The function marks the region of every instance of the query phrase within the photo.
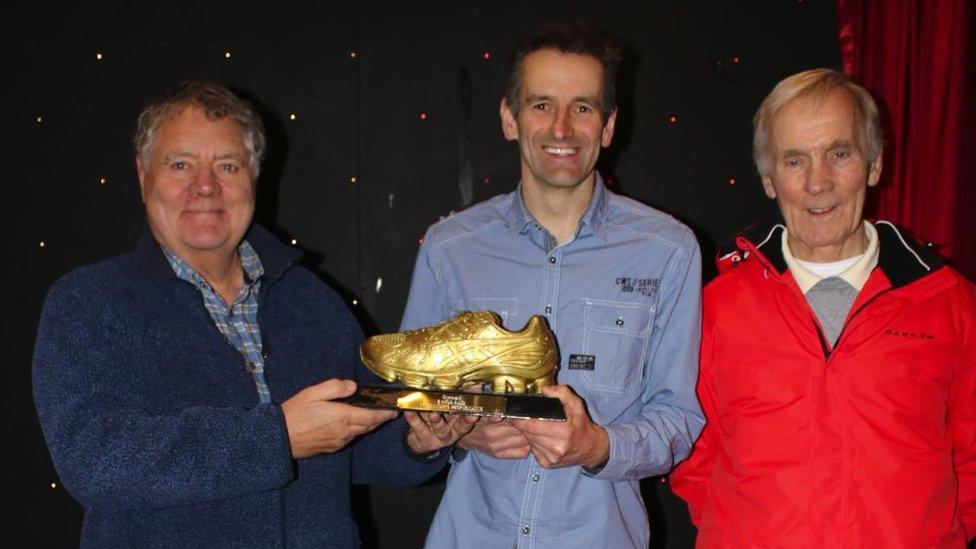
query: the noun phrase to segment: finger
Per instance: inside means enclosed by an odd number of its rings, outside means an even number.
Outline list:
[[[431,434],[438,439],[443,441],[448,440],[454,436],[454,431],[451,424],[447,418],[436,412],[424,412],[419,414],[411,414],[415,419],[415,423],[411,423],[411,428],[419,434],[422,432]]]
[[[542,450],[533,446],[530,451],[537,463],[544,468],[548,468],[549,461]]]
[[[580,398],[566,385],[551,385],[542,387],[542,391],[545,396],[553,398],[558,398],[564,407],[571,402]]]
[[[418,415],[429,425],[432,425],[440,423],[445,420],[444,419],[441,413],[437,412],[422,412]]]
[[[404,413],[404,417],[410,428],[414,431],[423,430],[427,428],[427,425],[420,416],[417,412],[405,411]]]
[[[479,416],[467,414],[446,414],[443,419],[453,427],[463,426],[467,429],[469,425],[472,426],[479,422]]]
[[[538,420],[522,419],[516,419],[509,422],[512,427],[523,433],[533,433],[533,434],[541,432],[546,426],[544,422]]]
[[[502,459],[522,459],[528,456],[530,452],[530,447],[527,445],[522,445],[496,452],[495,457]]]
[[[349,424],[361,427],[368,427],[368,430],[372,430],[381,424],[393,419],[397,416],[397,412],[391,410],[369,409],[346,405],[342,405],[351,409],[347,417]]]
[[[334,400],[346,397],[352,395],[355,391],[357,386],[355,382],[351,380],[334,378],[318,384],[310,386],[306,390],[314,400]]]

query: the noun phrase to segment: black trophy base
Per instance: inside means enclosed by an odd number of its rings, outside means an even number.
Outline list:
[[[362,407],[430,412],[451,413],[495,417],[560,421],[565,421],[565,415],[560,400],[539,395],[515,394],[474,393],[451,390],[421,389],[407,387],[362,385],[352,396],[342,399],[341,402]]]

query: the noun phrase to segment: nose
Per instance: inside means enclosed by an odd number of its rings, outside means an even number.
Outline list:
[[[570,114],[567,110],[558,110],[552,126],[552,135],[557,139],[566,139],[572,137],[573,133],[573,128],[571,123]]]
[[[804,188],[808,194],[818,194],[832,190],[833,184],[831,169],[826,162],[815,160],[811,164],[806,174],[806,178],[804,184]]]
[[[191,183],[191,190],[194,194],[202,196],[209,196],[215,193],[218,188],[216,175],[212,168],[207,167],[197,171]]]

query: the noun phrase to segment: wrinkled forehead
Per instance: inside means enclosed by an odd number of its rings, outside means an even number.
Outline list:
[[[794,98],[787,102],[773,115],[770,125],[770,145],[775,152],[802,145],[811,147],[821,144],[849,141],[853,144],[859,146],[858,125],[858,112],[853,99],[847,90],[837,88],[825,94],[811,94]]]

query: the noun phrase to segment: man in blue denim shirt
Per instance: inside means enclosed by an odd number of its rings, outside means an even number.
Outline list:
[[[557,385],[544,388],[545,395],[560,399],[567,413],[567,422],[516,420],[480,424],[459,442],[444,495],[427,538],[427,547],[648,547],[649,526],[638,483],[641,478],[665,473],[688,453],[704,422],[695,394],[700,326],[700,257],[692,232],[669,216],[606,190],[594,167],[601,148],[610,145],[615,125],[614,84],[621,51],[608,38],[582,26],[549,26],[530,36],[516,49],[509,90],[500,107],[504,135],[520,144],[521,183],[515,192],[489,200],[431,226],[419,251],[402,330],[440,323],[463,310],[491,309],[502,316],[508,329],[520,329],[532,314],[544,314],[558,339],[561,360]]]

